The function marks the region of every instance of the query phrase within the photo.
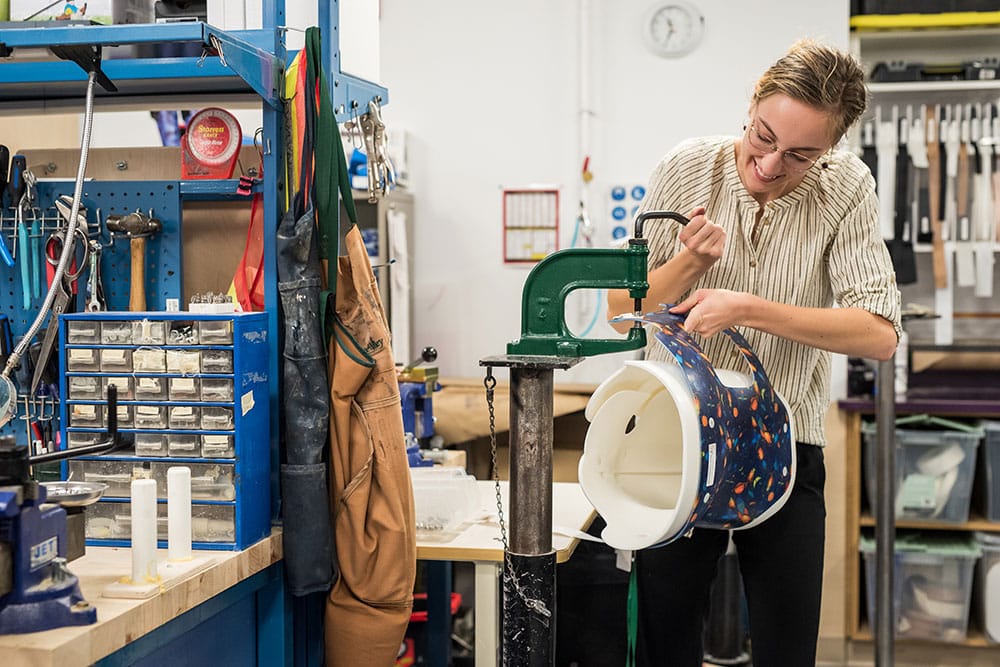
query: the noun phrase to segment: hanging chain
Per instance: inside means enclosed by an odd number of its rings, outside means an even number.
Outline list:
[[[494,394],[496,380],[492,373],[492,367],[487,366],[486,375],[484,383],[489,414],[489,424],[492,476],[494,483],[497,509],[502,542],[505,554],[509,551],[505,524],[497,459],[497,447],[495,417]]]
[[[504,567],[501,574],[501,596],[506,587],[505,583],[513,578],[509,576],[510,568],[508,544],[503,510],[499,472],[497,462],[497,448],[494,397],[494,392],[497,381],[492,372],[492,367],[487,366],[484,384],[489,415],[489,428],[491,455],[492,476],[495,488],[496,505],[504,555]],[[502,665],[506,666],[508,652],[504,646],[507,630],[510,626],[509,611],[509,605],[502,601],[502,610],[503,628],[501,636],[501,647],[500,656]]]

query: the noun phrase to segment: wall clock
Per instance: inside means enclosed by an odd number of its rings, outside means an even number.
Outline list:
[[[675,1],[671,2],[658,2],[646,12],[642,25],[644,43],[651,52],[662,57],[680,57],[693,51],[701,42],[704,30],[704,16],[698,8],[688,2]]]

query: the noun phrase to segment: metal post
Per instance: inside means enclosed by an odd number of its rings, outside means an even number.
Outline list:
[[[481,366],[510,368],[510,397],[509,540],[503,578],[503,621],[502,664],[506,667],[549,667],[554,665],[556,608],[555,589],[556,555],[552,547],[552,477],[554,370],[572,368],[582,358],[533,355],[507,355],[480,360]]]
[[[510,551],[515,554],[532,555],[546,554],[552,551],[552,471],[553,425],[553,370],[533,368],[510,368]]]
[[[894,663],[894,633],[895,629],[893,584],[894,580],[895,483],[895,365],[894,358],[879,363],[877,371],[877,412],[876,498],[875,519],[876,545],[876,583],[875,587],[876,609],[875,629],[876,641],[876,667],[891,667]]]
[[[526,368],[512,367],[510,371],[510,541],[503,583],[504,597],[503,664],[536,667],[553,666],[555,654],[555,553],[552,549],[552,459],[553,437],[553,370],[549,368]]]
[[[427,665],[449,665],[451,661],[451,645],[452,625],[451,598],[453,586],[452,563],[447,561],[428,561],[425,566],[425,578],[427,593],[427,620],[425,631]]]

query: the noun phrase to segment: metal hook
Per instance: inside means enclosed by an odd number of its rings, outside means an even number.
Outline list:
[[[364,147],[364,140],[357,111],[359,105],[356,100],[351,100],[351,120],[345,123],[345,126],[349,131],[352,147],[358,150]]]
[[[278,26],[276,29],[280,37],[283,46],[287,46],[285,42],[286,37],[286,33],[292,31],[303,33],[306,31],[304,29],[290,26]]]
[[[258,173],[258,177],[260,177],[263,171],[263,158],[264,156],[263,139],[264,132],[262,127],[257,127],[254,133],[253,140],[254,147],[257,151],[259,159]]]
[[[227,61],[226,61],[222,45],[220,41],[216,35],[212,34],[209,37],[209,42],[211,46],[215,49],[218,55],[220,62],[223,67],[228,67]]]

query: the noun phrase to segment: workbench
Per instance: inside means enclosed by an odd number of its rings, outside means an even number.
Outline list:
[[[210,566],[182,580],[168,583],[164,590],[148,599],[113,599],[100,597],[106,586],[131,573],[131,552],[129,548],[88,547],[85,555],[68,564],[69,570],[79,578],[83,597],[97,608],[97,622],[90,625],[64,627],[36,633],[0,636],[0,653],[4,667],[72,667],[193,663],[193,651],[197,651],[197,664],[274,666],[288,663],[291,654],[284,599],[281,532],[275,528],[269,536],[242,551],[195,551],[193,556],[212,558]]]
[[[492,476],[490,449],[490,422],[483,379],[469,378],[440,378],[441,389],[433,393],[433,407],[436,434],[441,436],[445,447],[457,448],[466,452],[468,472],[481,480]],[[554,439],[553,444],[554,482],[577,482],[576,470],[588,425],[584,415],[584,411],[596,384],[556,384],[553,396]],[[497,465],[502,479],[507,477],[508,459],[510,398],[508,381],[499,381],[495,389],[494,408],[497,443]]]
[[[479,520],[465,523],[455,532],[443,534],[421,531],[417,533],[417,560],[448,562],[472,562],[474,566],[475,667],[493,667],[497,666],[500,633],[499,616],[500,605],[499,584],[504,555],[497,515],[496,487],[494,481],[477,481],[481,501],[481,516]],[[580,539],[560,532],[585,531],[596,516],[596,512],[577,483],[554,483],[552,497],[553,536],[552,545],[558,564],[569,560]],[[429,606],[433,597],[446,598],[450,596],[450,569],[435,568],[428,582]],[[440,650],[441,642],[450,642],[450,614],[436,625],[445,629],[435,633],[432,628],[435,624],[432,606],[429,620],[429,651]],[[508,483],[501,480],[500,490],[508,534],[510,530],[509,517]]]

